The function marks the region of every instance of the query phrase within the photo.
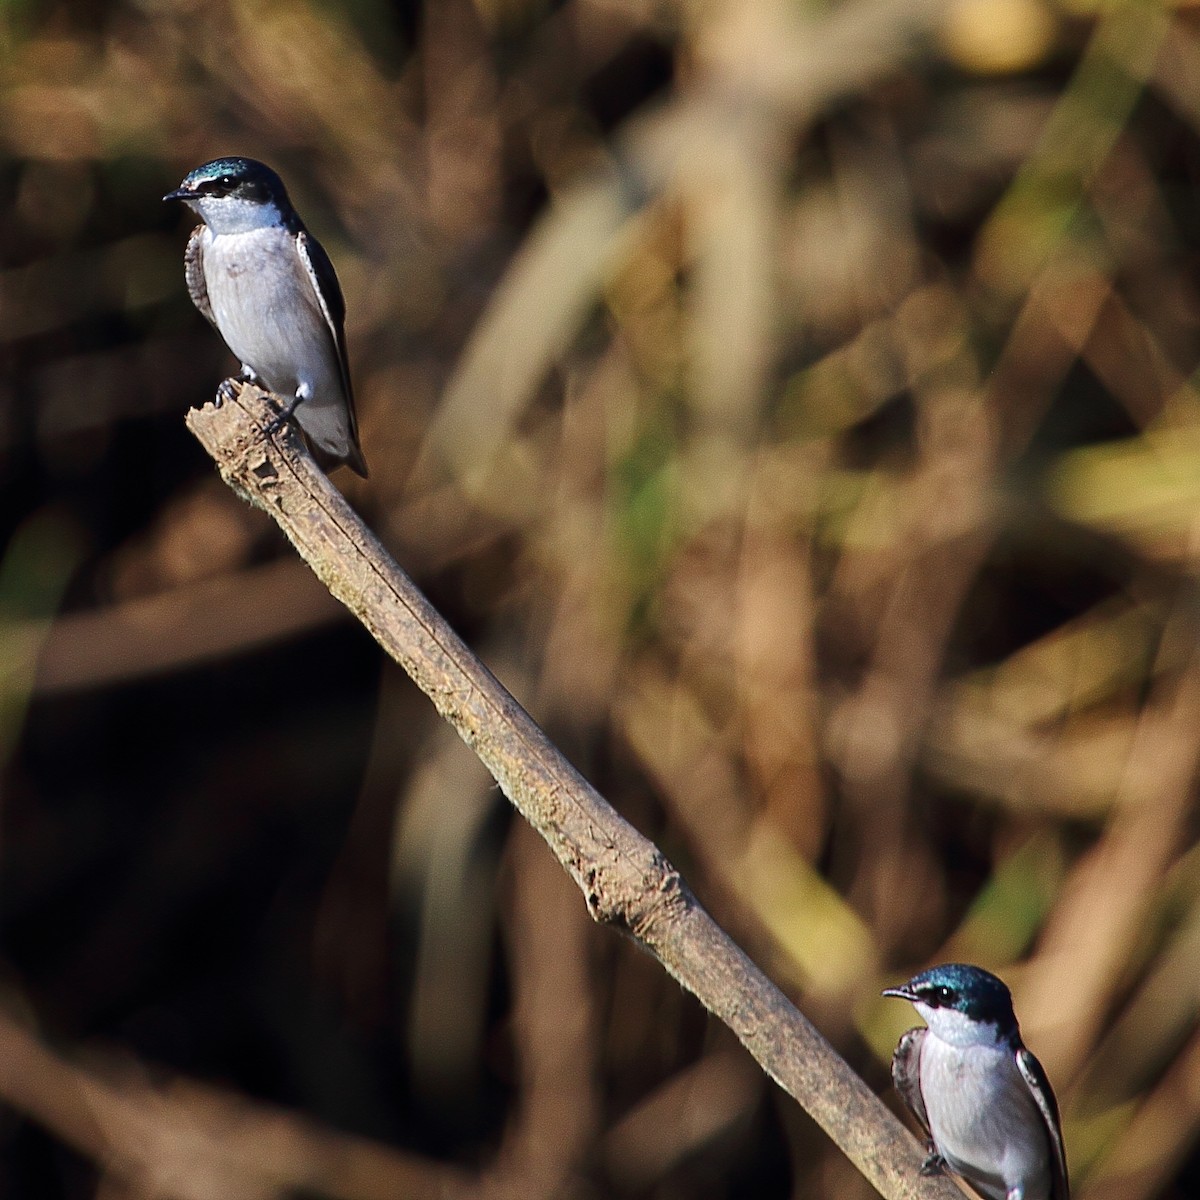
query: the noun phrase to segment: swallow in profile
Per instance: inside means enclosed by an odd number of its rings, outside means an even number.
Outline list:
[[[359,442],[344,334],[345,303],[332,263],[322,246],[307,230],[294,210],[280,177],[265,164],[248,158],[226,157],[197,166],[164,200],[181,200],[203,220],[191,233],[185,255],[185,276],[191,298],[241,363],[242,376],[286,400],[279,423],[293,416],[326,466],[345,464],[364,478],[368,472]]]
[[[909,1000],[927,1024],[904,1033],[893,1056],[892,1073],[896,1089],[928,1135],[929,1154],[921,1173],[934,1174],[948,1167],[989,1200],[1069,1200],[1067,1167],[1057,1102],[1041,1064],[1022,1042],[1008,987],[991,973],[968,964],[945,964],[930,968],[898,987],[886,989],[882,995]]]

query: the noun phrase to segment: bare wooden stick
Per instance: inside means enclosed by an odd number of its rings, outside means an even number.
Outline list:
[[[563,757],[528,714],[465,645],[366,527],[313,461],[298,434],[286,427],[268,440],[262,432],[274,413],[268,396],[251,385],[241,385],[220,408],[211,404],[187,414],[189,427],[213,457],[225,481],[250,502],[269,512],[330,591],[360,619],[386,652],[400,664],[482,760],[513,804],[544,838],[584,894],[591,917],[628,933],[734,1032],[766,1072],[803,1106],[882,1195],[892,1200],[962,1200],[951,1181],[920,1177],[921,1154],[915,1140],[815,1029],[704,910],[660,851],[622,818]]]

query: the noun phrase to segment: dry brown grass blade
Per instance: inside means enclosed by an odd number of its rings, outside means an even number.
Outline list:
[[[776,249],[771,239],[776,216],[773,184],[790,130],[812,119],[831,100],[897,68],[939,21],[944,0],[878,0],[843,7],[824,20],[806,20],[780,5],[733,5],[705,17],[698,82],[659,108],[628,121],[618,142],[615,167],[561,193],[523,246],[462,355],[427,439],[471,490],[478,490],[547,370],[577,332],[603,281],[634,238],[646,205],[670,189],[690,190],[689,205],[698,230],[700,265],[694,375],[701,405],[743,430],[750,426],[769,347],[769,276]]]
[[[479,486],[553,357],[565,350],[594,299],[617,242],[631,235],[627,223],[636,207],[615,175],[578,188],[553,207],[523,249],[495,297],[461,361],[428,434],[428,440],[470,486]]]
[[[894,1200],[957,1196],[949,1180],[920,1177],[921,1150],[900,1123],[781,992],[710,917],[658,849],[622,819],[553,746],[530,717],[472,653],[391,558],[315,464],[293,429],[267,440],[263,432],[274,412],[268,395],[244,385],[230,401],[189,413],[188,425],[216,461],[224,479],[245,498],[268,511],[334,595],[353,611],[385,650],[399,662],[487,766],[513,804],[539,832],[584,893],[592,918],[629,934],[732,1030],[770,1076],[794,1097],[882,1194]]]
[[[105,607],[58,618],[50,630],[38,662],[35,686],[42,693],[97,686],[163,673],[307,631],[340,617],[340,611],[296,564],[280,560]]]
[[[1150,1093],[1116,1144],[1110,1157],[1094,1182],[1083,1191],[1082,1200],[1146,1200],[1166,1193],[1170,1180],[1191,1147],[1200,1128],[1200,1107],[1197,1084],[1200,1079],[1200,1035],[1193,1033],[1182,1050],[1176,1054],[1166,1075]]]
[[[579,1173],[597,1136],[603,1112],[597,1085],[600,1075],[598,1024],[600,1016],[590,987],[593,928],[574,902],[570,886],[530,827],[518,822],[508,842],[512,863],[508,928],[509,958],[514,977],[514,1043],[520,1065],[522,1101],[500,1156],[497,1175],[511,1180],[515,1192],[531,1200],[565,1195],[570,1180]]]
[[[1034,1014],[1053,1014],[1052,1018],[1028,1023],[1048,1042],[1044,1057],[1049,1074],[1062,1080],[1078,1074],[1101,1031],[1105,1011],[1121,982],[1130,949],[1136,945],[1159,885],[1179,853],[1186,829],[1200,757],[1192,732],[1200,722],[1200,656],[1197,652],[1189,599],[1181,599],[1164,644],[1182,639],[1190,648],[1180,674],[1159,680],[1139,718],[1121,783],[1123,800],[1104,836],[1075,866],[1043,934],[1043,953],[1031,967],[1028,989]]]
[[[254,1103],[210,1087],[182,1082],[163,1089],[126,1070],[115,1080],[65,1062],[9,1018],[0,1015],[0,1092],[5,1104],[45,1125],[58,1137],[99,1164],[120,1194],[162,1200],[273,1200],[305,1188],[338,1200],[380,1200],[400,1194],[415,1200],[437,1200],[466,1195],[473,1182],[468,1173],[423,1160],[317,1126],[301,1117]]]
[[[644,1188],[666,1173],[666,1168],[744,1117],[761,1096],[763,1083],[761,1075],[744,1055],[718,1050],[677,1074],[643,1100],[608,1131],[603,1144],[605,1160],[614,1177],[628,1185]]]

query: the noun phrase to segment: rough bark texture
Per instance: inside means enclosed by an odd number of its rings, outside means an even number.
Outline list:
[[[356,615],[391,657],[399,663],[481,759],[510,800],[546,841],[582,891],[592,918],[631,935],[736,1034],[765,1071],[813,1117],[880,1193],[892,1200],[951,1200],[962,1195],[950,1180],[921,1178],[922,1151],[910,1134],[804,1017],[700,906],[683,879],[655,846],[627,823],[556,750],[539,727],[444,621],[315,464],[297,433],[286,427],[268,439],[262,434],[274,411],[269,397],[251,385],[240,385],[220,408],[211,404],[188,414],[188,425],[215,460],[224,480],[248,501],[270,513],[328,589]]]

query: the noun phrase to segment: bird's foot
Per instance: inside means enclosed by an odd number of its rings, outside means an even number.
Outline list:
[[[225,378],[218,387],[214,403],[215,407],[220,408],[224,403],[233,399],[236,394],[237,382],[231,378]]]
[[[943,1156],[931,1145],[927,1147],[929,1152],[920,1169],[920,1173],[924,1178],[944,1174],[947,1166],[946,1161]]]
[[[304,397],[300,396],[295,396],[280,408],[276,414],[264,428],[264,436],[270,438],[285,426],[290,420]]]

